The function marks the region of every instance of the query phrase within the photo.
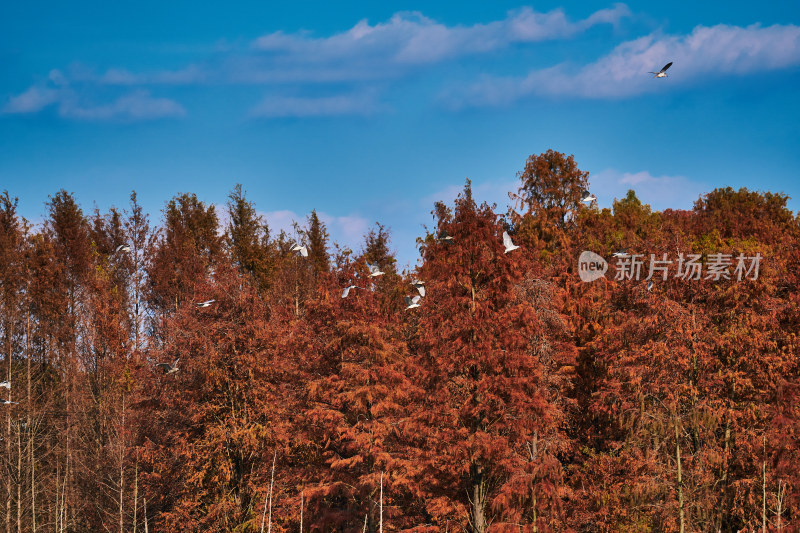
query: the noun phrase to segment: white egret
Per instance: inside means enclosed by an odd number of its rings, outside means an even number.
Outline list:
[[[406,310],[415,308],[420,307],[419,300],[420,302],[421,296],[417,295],[413,297],[407,296],[405,296]]]
[[[291,249],[291,251],[295,251],[300,253],[300,255],[304,257],[308,257],[308,251],[306,246],[303,246],[299,244],[295,244]]]
[[[368,267],[370,272],[369,276],[371,277],[375,277],[379,276],[384,275],[384,272],[379,269],[378,265],[372,264],[368,262],[367,261],[367,265]]]
[[[166,375],[171,374],[176,372],[179,370],[177,366],[180,358],[177,358],[172,364],[166,363],[160,363],[155,366],[162,370]]]
[[[595,196],[591,194],[588,190],[583,190],[582,193],[581,202],[589,204],[593,201],[597,200]]]
[[[440,241],[451,242],[453,241],[453,237],[448,234],[445,230],[442,230],[439,234],[436,240]]]
[[[354,285],[348,285],[344,290],[342,294],[342,298],[347,298],[351,289],[361,289],[361,287]]]
[[[420,296],[424,297],[425,295],[425,289],[424,285],[425,285],[424,281],[414,280],[411,283],[412,286],[416,288],[420,295]]]
[[[521,247],[514,244],[506,231],[504,231],[502,236],[506,254]]]

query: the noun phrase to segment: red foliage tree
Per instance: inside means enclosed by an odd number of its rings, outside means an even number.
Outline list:
[[[419,499],[423,500],[431,521],[439,527],[465,527],[474,532],[487,532],[491,524],[522,524],[529,528],[542,528],[559,513],[562,468],[558,458],[564,449],[563,412],[553,401],[552,392],[545,387],[545,375],[552,353],[543,347],[554,342],[546,310],[536,308],[517,291],[524,274],[516,256],[503,254],[500,224],[489,205],[476,206],[468,183],[451,212],[439,203],[436,212],[439,232],[446,231],[453,241],[427,241],[420,275],[426,282],[426,299],[418,317],[408,317],[416,323],[416,333],[410,344],[409,373],[417,387],[411,419],[403,428],[409,443]]]

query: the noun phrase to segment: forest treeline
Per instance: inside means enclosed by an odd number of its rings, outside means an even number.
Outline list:
[[[691,210],[652,211],[631,192],[607,210],[580,202],[590,180],[570,156],[550,151],[528,158],[507,214],[474,200],[468,183],[453,205],[434,204],[432,226],[418,241],[422,261],[414,273],[398,272],[387,228],[376,223],[358,252],[334,247],[315,211],[297,228],[297,238],[271,232],[239,185],[230,194],[225,214],[187,192],[167,201],[158,227],[132,194],[125,208],[87,214],[72,194],[61,190],[48,199],[44,222],[34,227],[17,214],[17,200],[7,191],[0,198],[0,379],[10,382],[0,392],[1,424],[0,532],[319,532],[346,531],[489,532],[800,531],[800,221],[787,207],[786,195],[719,188],[699,198]],[[656,276],[649,291],[643,280],[615,279],[611,254],[620,249],[650,257],[724,254],[762,256],[758,278],[687,279]],[[607,276],[588,284],[578,278],[578,256],[586,249],[609,259]],[[405,310],[404,296],[414,294],[413,279],[425,282],[420,308]],[[504,254],[503,230],[521,247]],[[178,372],[166,373],[155,365],[177,361]],[[370,278],[367,262],[378,265],[385,275]],[[308,248],[307,258],[292,250],[297,239]]]

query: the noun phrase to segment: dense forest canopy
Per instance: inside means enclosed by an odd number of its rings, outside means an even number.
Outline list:
[[[692,210],[654,212],[631,192],[608,209],[582,200],[592,178],[571,157],[551,150],[528,158],[507,214],[475,201],[468,181],[453,205],[433,205],[434,226],[418,240],[422,262],[414,272],[397,272],[389,229],[376,223],[359,250],[333,248],[325,225],[314,210],[296,229],[296,237],[272,233],[240,185],[231,190],[225,214],[188,192],[166,200],[160,227],[142,209],[134,192],[125,208],[87,214],[69,191],[57,191],[46,205],[46,221],[35,228],[20,216],[11,191],[0,196],[0,348],[2,352],[0,530],[7,532],[241,532],[274,531],[563,532],[797,530],[800,526],[800,223],[780,194],[718,188],[698,199]],[[607,260],[608,272],[593,282],[581,281],[578,259],[587,250]],[[506,253],[503,231],[520,247]],[[416,308],[403,298],[419,295]]]

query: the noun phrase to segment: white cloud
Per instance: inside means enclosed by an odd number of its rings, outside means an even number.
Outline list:
[[[84,105],[68,100],[62,102],[59,111],[60,115],[66,118],[72,118],[84,120],[110,120],[115,119],[137,121],[184,116],[186,112],[182,106],[173,100],[166,98],[154,98],[146,91],[137,91],[120,97],[108,104],[94,104]]]
[[[784,68],[800,64],[800,27],[793,25],[776,25],[765,27],[755,24],[747,27],[720,25],[711,27],[697,26],[689,35],[673,36],[650,35],[620,44],[610,54],[577,70],[566,64],[530,72],[527,76],[519,78],[486,77],[464,90],[451,91],[444,96],[454,107],[508,104],[527,96],[536,95],[560,95],[584,98],[623,98],[643,93],[699,83],[711,76],[740,75]],[[653,80],[649,72],[658,70],[669,61],[674,62],[667,79]]]
[[[416,67],[435,64],[453,58],[496,51],[518,43],[529,43],[570,38],[597,25],[615,25],[632,14],[626,5],[617,2],[613,7],[597,11],[583,20],[571,21],[561,8],[544,13],[525,7],[508,12],[504,19],[467,26],[441,24],[417,11],[397,12],[386,21],[371,24],[365,18],[347,30],[324,37],[316,37],[307,31],[288,33],[277,31],[257,38],[245,47],[226,43],[216,44],[203,60],[182,68],[135,72],[123,67],[115,67],[99,73],[87,65],[72,64],[66,74],[54,71],[70,82],[117,86],[179,85],[206,83],[231,84],[275,84],[294,82],[322,83],[396,78]]]
[[[625,4],[617,4],[612,8],[598,11],[585,20],[571,22],[560,8],[543,14],[528,7],[509,12],[505,19],[471,26],[448,26],[437,22],[418,12],[397,12],[388,21],[371,25],[365,18],[347,31],[318,39],[305,32],[290,34],[276,32],[257,38],[253,44],[255,49],[268,54],[277,62],[300,63],[319,68],[338,63],[342,66],[370,64],[381,68],[388,64],[403,65],[432,64],[449,58],[501,49],[515,43],[533,42],[567,38],[598,24],[617,24],[621,19],[631,15]]]
[[[83,120],[114,120],[137,121],[183,116],[187,113],[180,104],[171,99],[152,97],[148,91],[139,90],[119,96],[108,103],[100,104],[88,101],[80,96],[77,90],[71,87],[59,71],[55,70],[50,73],[51,85],[34,85],[21,94],[10,98],[1,111],[5,114],[29,114],[39,112],[50,106],[55,106],[60,117],[65,118]]]
[[[483,181],[479,183],[471,182],[472,195],[478,205],[484,202],[497,205],[497,211],[500,213],[504,212],[507,207],[513,206],[513,202],[509,197],[509,192],[516,192],[519,188],[519,180],[496,179]],[[452,185],[424,197],[420,202],[423,206],[430,208],[436,201],[441,201],[448,205],[452,205],[457,197],[464,189],[464,183],[457,185]]]
[[[104,74],[98,76],[90,71],[84,73],[84,81],[95,81],[101,84],[112,85],[182,85],[199,83],[207,81],[207,74],[204,69],[196,65],[192,65],[178,70],[164,70],[147,73],[135,73],[123,68],[115,68],[107,70]]]
[[[18,96],[11,97],[3,108],[4,113],[12,114],[35,113],[52,104],[58,101],[59,91],[50,88],[33,86]]]
[[[294,97],[275,95],[266,97],[250,111],[250,116],[254,117],[269,118],[296,117],[317,117],[351,115],[369,115],[379,111],[383,108],[376,100],[374,91],[365,91],[360,93],[318,97]]]
[[[302,222],[305,217],[299,217],[297,214],[290,210],[278,210],[259,214],[263,216],[269,227],[271,235],[276,236],[282,231],[284,231],[290,235],[294,235],[294,230],[293,223],[296,221]]]
[[[99,72],[87,65],[76,63],[64,71],[52,70],[47,84],[38,84],[10,99],[2,109],[3,113],[33,113],[56,104],[62,117],[90,120],[107,120],[111,118],[134,120],[183,115],[186,111],[176,102],[139,92],[119,96],[109,104],[89,104],[83,97],[88,94],[113,92],[115,88],[210,84],[249,85],[358,83],[367,80],[394,80],[426,67],[464,56],[483,54],[505,49],[515,44],[570,38],[596,25],[615,25],[631,13],[625,4],[616,4],[610,8],[600,10],[581,20],[571,21],[561,8],[544,13],[526,7],[508,12],[504,19],[470,25],[449,25],[438,22],[418,12],[398,12],[386,21],[371,24],[365,18],[346,30],[329,36],[317,37],[306,31],[292,33],[276,32],[259,37],[248,45],[217,45],[197,62],[180,68],[137,72],[121,66]],[[314,97],[274,96],[265,99],[252,110],[252,115],[266,117],[296,117],[368,114],[386,110],[377,104],[373,93],[344,95],[327,94]]]
[[[629,189],[633,189],[643,204],[649,204],[654,210],[675,209],[690,209],[701,194],[708,192],[709,188],[707,184],[691,180],[684,176],[654,176],[645,170],[633,173],[619,171],[611,168],[589,176],[590,189],[597,198],[600,207],[611,207],[614,199],[621,199],[625,197]]]
[[[326,227],[330,237],[330,244],[337,243],[355,250],[359,250],[363,242],[363,238],[369,229],[369,223],[367,219],[357,214],[352,214],[341,216],[332,215],[318,210],[317,214]],[[270,229],[271,235],[276,236],[283,230],[289,235],[296,236],[294,229],[294,222],[298,222],[301,227],[305,227],[307,220],[307,215],[300,215],[290,210],[280,210],[262,213]]]
[[[369,227],[369,222],[365,218],[358,215],[350,215],[337,217],[328,215],[325,213],[318,214],[328,228],[331,235],[334,241],[348,246],[352,249],[358,249],[363,242],[364,236],[368,231]]]
[[[48,78],[50,82],[57,86],[65,86],[69,84],[67,77],[58,69],[54,69],[49,72]]]

